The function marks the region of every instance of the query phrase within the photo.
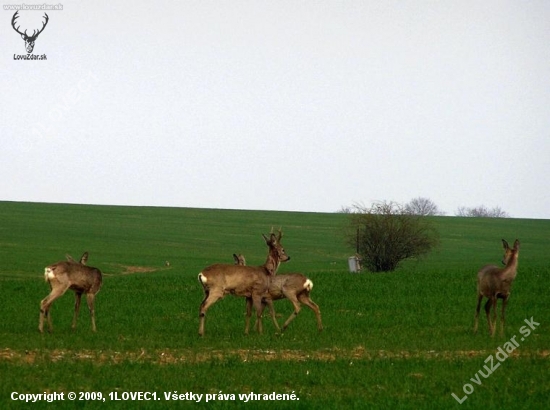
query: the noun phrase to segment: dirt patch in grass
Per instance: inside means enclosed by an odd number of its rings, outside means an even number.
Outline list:
[[[21,363],[31,364],[82,361],[88,361],[100,364],[117,364],[125,362],[142,362],[162,365],[166,364],[199,363],[213,361],[238,360],[244,362],[271,361],[286,361],[295,362],[316,361],[331,362],[339,359],[352,360],[403,359],[420,359],[451,360],[457,358],[487,357],[495,352],[483,350],[473,351],[402,351],[368,350],[361,346],[352,349],[346,350],[336,348],[311,351],[293,350],[289,349],[277,350],[244,349],[210,350],[171,349],[151,350],[142,349],[137,351],[71,350],[58,349],[50,350],[16,350],[8,348],[0,349],[0,360]],[[550,355],[550,350],[536,351],[512,352],[509,357],[531,357],[547,359]]]
[[[124,274],[129,274],[142,273],[146,273],[153,272],[157,270],[157,268],[148,267],[140,266],[121,266],[126,269],[121,273]]]
[[[116,266],[116,270],[120,272],[115,273],[117,274],[128,275],[133,274],[144,273],[148,273],[157,272],[155,271],[166,269],[165,267],[161,268],[159,267],[137,266],[127,265],[113,264],[111,265]]]

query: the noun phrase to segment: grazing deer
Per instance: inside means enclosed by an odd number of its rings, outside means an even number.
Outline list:
[[[294,307],[294,311],[283,325],[282,332],[286,329],[292,320],[297,316],[301,309],[301,303],[312,309],[316,316],[318,331],[323,330],[319,306],[311,300],[310,295],[313,285],[312,281],[300,273],[290,273],[286,274],[276,275],[272,277],[269,285],[267,296],[262,299],[262,311],[268,304],[273,322],[277,330],[281,330],[276,319],[275,312],[272,301],[286,298],[290,300]],[[252,310],[252,300],[247,297],[246,304],[247,324],[249,321]],[[233,254],[236,265],[246,265],[245,257],[241,254],[237,255]]]
[[[510,248],[507,242],[503,239],[504,256],[502,262],[505,266],[503,269],[493,265],[484,266],[478,273],[477,278],[477,298],[478,296],[475,318],[474,333],[477,332],[478,324],[478,318],[483,297],[488,298],[485,307],[490,336],[494,336],[497,324],[497,300],[502,298],[501,325],[501,335],[504,335],[505,317],[505,310],[510,295],[512,283],[516,277],[517,271],[520,242],[516,239],[514,243],[514,247]],[[493,321],[490,317],[491,307],[493,310]]]
[[[51,320],[50,309],[53,302],[64,294],[69,288],[75,292],[75,310],[72,324],[72,328],[76,330],[76,323],[79,311],[82,293],[85,293],[87,297],[87,303],[90,311],[92,326],[92,330],[96,332],[94,300],[102,285],[102,274],[99,269],[87,266],[88,253],[86,251],[82,256],[79,262],[74,261],[71,256],[66,254],[68,261],[63,261],[50,265],[45,268],[45,281],[49,283],[51,290],[50,294],[40,302],[40,310],[39,331],[43,334],[43,328],[44,318],[47,318],[50,333],[53,329]]]
[[[274,275],[281,263],[290,260],[280,242],[282,235],[280,231],[278,237],[272,232],[269,237],[262,235],[269,249],[267,258],[264,264],[256,267],[225,264],[216,264],[208,267],[198,274],[198,278],[203,287],[205,296],[200,306],[199,317],[199,335],[203,337],[206,311],[216,302],[228,294],[241,297],[251,298],[257,313],[258,331],[262,334],[261,313],[261,302],[268,289],[270,278]],[[248,334],[248,320],[245,329],[245,334]]]

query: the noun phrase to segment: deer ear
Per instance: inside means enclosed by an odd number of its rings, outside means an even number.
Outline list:
[[[517,250],[519,249],[520,245],[520,243],[518,239],[516,239],[514,243],[514,249]]]
[[[504,249],[509,249],[509,246],[506,240],[502,239],[502,241]]]

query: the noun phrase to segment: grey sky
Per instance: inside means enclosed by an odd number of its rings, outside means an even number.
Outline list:
[[[405,203],[418,196],[428,197],[450,216],[461,206],[499,206],[514,217],[550,218],[550,2],[546,1],[251,1],[126,1],[62,2],[63,11],[49,11],[49,24],[36,40],[34,55],[47,54],[47,61],[21,61],[13,56],[26,54],[23,40],[10,26],[14,11],[0,10],[0,135],[0,200],[333,212],[357,202],[368,204],[379,199]],[[22,10],[20,22],[39,28],[43,12]]]

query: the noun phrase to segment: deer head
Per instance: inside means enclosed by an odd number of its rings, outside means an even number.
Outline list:
[[[517,241],[517,238],[514,243],[514,247],[510,248],[506,240],[502,239],[503,246],[504,250],[504,255],[502,261],[502,265],[507,265],[511,258],[518,253],[520,244],[518,239]]]
[[[24,33],[18,30],[20,26],[15,27],[16,20],[19,16],[17,11],[13,16],[12,21],[12,26],[17,33],[19,33],[25,42],[26,50],[28,54],[32,53],[36,39],[41,32],[43,31],[49,20],[48,14],[44,13],[45,20],[41,29],[37,31],[38,30],[33,30],[33,34],[29,36],[26,29]]]

